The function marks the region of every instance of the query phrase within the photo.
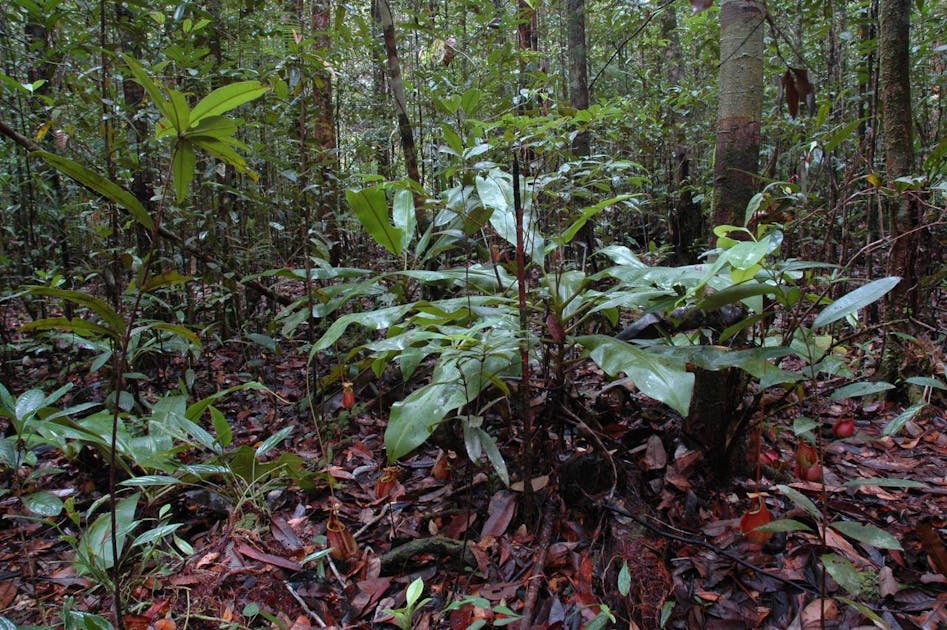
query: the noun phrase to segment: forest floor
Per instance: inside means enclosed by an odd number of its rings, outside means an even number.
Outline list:
[[[512,474],[510,488],[500,483],[487,462],[470,463],[459,431],[448,425],[393,468],[386,461],[383,438],[390,399],[372,383],[356,383],[356,407],[344,410],[339,394],[309,409],[306,356],[287,345],[269,353],[260,345],[235,342],[206,348],[200,359],[162,358],[140,383],[139,398],[152,401],[177,387],[189,367],[196,375],[191,400],[255,380],[272,391],[239,391],[218,401],[233,431],[233,445],[255,448],[277,431],[291,426],[291,434],[262,458],[286,466],[251,479],[217,477],[186,490],[162,492],[155,504],[138,506],[145,516],[158,517],[164,504],[193,552],[166,551],[125,564],[126,628],[386,628],[395,620],[386,610],[403,608],[409,583],[422,577],[424,595],[410,628],[501,627],[526,612],[532,628],[773,628],[947,628],[947,421],[944,398],[937,396],[895,436],[882,431],[904,408],[874,399],[828,400],[829,383],[766,415],[759,434],[763,473],[758,482],[750,471],[723,484],[713,478],[698,452],[681,440],[681,418],[634,391],[611,397],[602,374],[590,363],[579,363],[563,395],[568,412],[551,419],[545,386],[537,375],[533,412],[546,433],[541,445],[517,443],[517,421],[487,416]],[[7,470],[0,510],[0,614],[19,625],[59,626],[64,604],[110,617],[111,594],[94,575],[76,573],[75,525],[65,514],[44,518],[29,514],[18,499]],[[37,463],[19,481],[74,501],[75,513],[83,516],[108,490],[105,455],[86,448],[68,458],[58,450],[39,449]],[[8,363],[1,378],[14,395],[35,386],[75,385],[60,404],[102,400],[101,374],[88,372],[88,357],[51,346]],[[822,482],[798,480],[791,471],[799,439],[792,428],[801,414],[816,419],[823,449]],[[753,543],[741,532],[740,521],[759,490],[773,515],[802,522],[808,528]],[[844,527],[820,529],[817,512],[833,523],[844,521],[876,526],[894,537],[903,549],[880,549],[842,534]],[[847,417],[856,421],[853,437],[832,438],[832,424]],[[4,326],[14,342],[24,315],[7,311]],[[845,585],[822,572],[823,561],[837,563]],[[200,451],[181,451],[181,462],[202,462]],[[919,481],[847,484],[856,479],[893,479]],[[525,458],[534,472],[527,487],[521,475]],[[286,452],[301,457],[302,468],[286,460]],[[337,550],[330,556],[317,554],[329,544]],[[326,450],[332,463],[318,468]]]

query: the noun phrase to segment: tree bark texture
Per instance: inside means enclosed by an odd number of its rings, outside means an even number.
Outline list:
[[[760,130],[763,84],[763,37],[764,9],[756,0],[722,0],[720,12],[720,46],[719,95],[716,141],[716,158],[714,174],[714,207],[713,216],[715,224],[742,224],[745,207],[758,188],[757,175],[760,144]]]
[[[569,81],[569,94],[571,105],[577,110],[583,110],[588,108],[590,104],[590,94],[588,82],[588,63],[586,41],[585,6],[585,0],[565,0],[567,27],[567,34]],[[590,138],[587,130],[578,133],[572,143],[572,151],[576,157],[587,157],[590,153]]]
[[[311,101],[315,114],[312,122],[315,158],[313,180],[317,185],[316,218],[326,231],[326,235],[331,243],[330,258],[332,264],[338,264],[341,255],[335,217],[339,200],[337,142],[334,109],[332,74],[321,64],[313,72]],[[331,0],[313,0],[311,8],[311,22],[314,45],[317,53],[328,56],[331,46],[330,31],[331,17]]]
[[[912,3],[908,0],[881,0],[879,4],[879,76],[886,172],[889,181],[914,174],[915,160],[912,126],[912,111],[910,77],[910,16]],[[890,236],[894,239],[886,273],[901,276],[902,280],[889,295],[887,303],[889,320],[908,318],[917,314],[919,305],[919,293],[918,289],[920,233],[915,229],[920,225],[919,205],[912,193],[889,199],[886,208]],[[893,371],[897,359],[889,355],[886,362],[889,373]]]
[[[379,20],[382,27],[389,83],[395,106],[407,174],[409,178],[421,184],[417,150],[414,138],[402,76],[393,18],[388,0],[376,0]],[[415,212],[419,232],[423,233],[430,224],[430,218],[419,195],[415,192]]]

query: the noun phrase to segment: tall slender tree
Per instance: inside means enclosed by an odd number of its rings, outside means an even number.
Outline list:
[[[714,171],[714,190],[713,219],[716,224],[733,224],[738,221],[742,224],[743,211],[758,188],[757,170],[759,158],[763,84],[763,41],[764,9],[758,0],[722,0],[720,10],[720,45],[719,96],[716,139],[716,159]]]

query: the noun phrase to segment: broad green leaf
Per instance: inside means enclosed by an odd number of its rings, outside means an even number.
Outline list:
[[[394,461],[407,454],[425,442],[438,424],[445,418],[448,413],[469,402],[464,385],[457,381],[453,382],[435,382],[415,390],[404,399],[393,404],[384,440],[389,461]]]
[[[755,531],[770,532],[778,532],[813,531],[810,527],[803,523],[792,519],[779,519],[757,527],[756,526]]]
[[[480,433],[480,440],[483,450],[498,476],[505,486],[509,486],[509,474],[504,460],[499,450],[495,438],[480,427],[473,427],[474,430]]]
[[[217,437],[217,441],[222,447],[226,448],[232,443],[233,435],[231,426],[222,412],[215,407],[211,406],[210,411],[213,426]]]
[[[922,387],[929,387],[943,390],[947,390],[947,385],[942,380],[929,377],[908,377],[904,382]]]
[[[177,134],[183,133],[190,125],[190,111],[185,96],[177,90],[169,89],[168,93],[171,106],[172,115],[169,120]]]
[[[194,175],[196,163],[196,156],[192,144],[188,140],[182,139],[176,145],[172,162],[172,176],[175,192],[176,203],[180,204],[186,199],[189,187]]]
[[[831,527],[838,532],[853,539],[880,549],[888,549],[903,550],[900,542],[893,536],[887,532],[873,525],[858,523],[850,521],[837,521],[831,523]]]
[[[406,602],[408,607],[413,606],[419,599],[423,591],[424,584],[422,578],[418,577],[406,588]]]
[[[184,525],[184,523],[171,523],[159,526],[146,531],[136,537],[131,545],[132,548],[152,543],[161,539],[171,534]]]
[[[745,299],[761,295],[772,295],[777,293],[776,286],[766,283],[747,281],[709,294],[696,303],[697,308],[707,311],[712,311],[717,309],[724,305],[735,304]]]
[[[23,497],[23,504],[34,514],[44,517],[54,517],[60,514],[63,508],[63,503],[61,499],[52,493],[45,491],[39,491],[27,495]]]
[[[403,189],[398,189],[394,196],[392,210],[393,220],[395,227],[401,231],[401,241],[400,243],[402,251],[408,247],[416,229],[416,216],[414,200],[413,196],[409,190]]]
[[[798,506],[804,509],[818,521],[823,519],[821,512],[811,500],[800,492],[788,486],[780,484],[773,487],[786,496]]]
[[[819,426],[818,422],[806,416],[797,416],[793,422],[793,431],[794,435],[799,436],[803,435],[812,431]]]
[[[220,140],[227,140],[238,130],[238,122],[228,117],[220,116],[210,116],[205,118],[185,132],[185,137],[207,137]]]
[[[499,169],[493,169],[485,176],[477,176],[475,181],[477,193],[484,207],[492,210],[489,219],[491,225],[499,236],[515,247],[517,243],[515,210],[514,206],[513,187],[510,177]],[[528,197],[523,195],[523,239],[526,257],[538,264],[542,262],[544,254],[544,243],[526,203]]]
[[[392,225],[389,220],[387,199],[384,190],[377,187],[362,189],[346,189],[346,197],[349,204],[359,221],[373,239],[395,256],[400,256],[402,251],[402,244],[405,239],[404,231]]]
[[[17,630],[18,626],[8,618],[0,616],[0,630]]]
[[[610,376],[616,376],[620,373],[625,373],[644,394],[666,404],[682,415],[687,415],[694,383],[694,375],[686,371],[683,361],[673,361],[653,354],[620,340],[605,335],[592,335],[576,338],[577,343],[584,346],[590,357]]]
[[[293,426],[286,426],[281,429],[272,435],[257,447],[254,453],[255,457],[260,458],[277,446],[291,434],[293,430]]]
[[[317,352],[324,350],[332,346],[351,324],[357,324],[371,329],[378,330],[389,327],[402,320],[407,313],[414,307],[414,303],[383,308],[374,311],[359,313],[349,313],[335,320],[329,328],[316,343],[310,352],[310,358]]]
[[[875,302],[889,292],[900,282],[900,278],[892,276],[875,280],[852,291],[836,300],[822,311],[816,318],[812,326],[816,328],[827,325],[853,314],[862,308]]]
[[[207,117],[220,115],[240,105],[258,98],[267,92],[270,88],[257,81],[242,81],[223,86],[213,91],[196,104],[190,115],[190,122],[192,126],[197,124]]]
[[[32,389],[23,393],[17,398],[14,410],[16,420],[22,422],[32,417],[36,411],[45,406],[46,397],[42,390],[38,389]]]
[[[864,396],[886,391],[894,388],[894,385],[886,382],[859,382],[850,384],[840,388],[833,392],[830,398],[835,399],[840,399]]]
[[[102,514],[87,528],[80,541],[77,554],[101,570],[109,570],[114,564],[111,541],[113,536],[109,514]],[[124,546],[127,535],[134,527],[136,523],[134,518],[140,494],[136,493],[117,502],[116,509],[116,516],[117,530],[115,534],[116,544],[120,554]],[[81,562],[77,567],[82,574],[82,567]]]
[[[862,589],[859,572],[851,562],[837,554],[833,553],[821,555],[821,559],[826,570],[835,580],[836,582],[852,595],[857,597],[860,593]]]
[[[929,487],[925,484],[914,480],[893,478],[859,478],[846,481],[843,486],[855,487],[868,485],[882,487],[892,487],[913,488],[924,489]]]
[[[107,301],[84,292],[41,286],[32,286],[28,288],[30,294],[63,299],[91,310],[101,319],[109,330],[111,336],[117,339],[124,335],[125,327],[125,321],[112,307]]]
[[[43,151],[38,151],[34,154],[41,157],[56,169],[70,177],[82,185],[103,196],[127,210],[136,221],[149,230],[154,230],[154,222],[142,204],[134,195],[117,184],[80,164],[70,159]]]
[[[922,400],[907,408],[890,421],[885,427],[883,431],[883,436],[890,436],[895,435],[900,432],[907,423],[911,420],[922,410],[926,407],[926,403]]]
[[[883,630],[893,630],[891,626],[875,612],[865,604],[857,601],[842,597],[838,597],[838,600],[850,606],[859,612],[868,619],[874,623],[877,628],[881,628]]]
[[[93,338],[106,338],[114,336],[114,332],[100,325],[84,320],[76,318],[70,319],[63,317],[36,320],[23,325],[20,329],[22,331],[37,331],[58,330],[75,334],[81,337]]]

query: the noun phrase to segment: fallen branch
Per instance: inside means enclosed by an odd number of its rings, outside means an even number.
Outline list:
[[[416,539],[393,548],[380,556],[381,573],[385,574],[402,569],[405,565],[418,564],[417,556],[423,554],[430,554],[448,556],[463,564],[476,564],[476,559],[465,541],[439,536]]]

